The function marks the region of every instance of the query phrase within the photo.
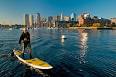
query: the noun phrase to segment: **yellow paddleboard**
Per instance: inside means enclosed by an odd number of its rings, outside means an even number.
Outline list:
[[[14,51],[14,55],[16,56],[19,61],[27,65],[28,66],[29,66],[36,69],[52,69],[53,67],[46,62],[37,58],[29,59],[26,60],[20,57],[21,54],[22,56],[22,52],[17,50],[18,51]]]

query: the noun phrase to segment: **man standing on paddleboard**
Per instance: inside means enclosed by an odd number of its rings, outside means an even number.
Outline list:
[[[22,49],[23,53],[23,59],[24,57],[24,53],[28,51],[28,52],[30,56],[30,60],[32,57],[32,51],[30,41],[30,34],[27,30],[27,28],[23,28],[23,31],[21,35],[19,40],[19,44],[21,44],[22,45],[23,43],[23,51]],[[28,49],[28,50],[27,51],[27,49]]]

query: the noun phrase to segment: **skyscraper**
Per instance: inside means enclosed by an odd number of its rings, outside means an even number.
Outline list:
[[[71,21],[78,21],[76,19],[76,15],[77,14],[73,13],[71,15]]]
[[[50,16],[48,18],[48,27],[52,27],[53,18],[54,17]]]
[[[41,25],[41,20],[40,13],[37,13],[37,27],[40,27]]]
[[[60,21],[63,21],[63,14],[61,12]]]
[[[48,22],[52,22],[53,18],[54,17],[50,16],[48,18]]]
[[[31,21],[30,27],[34,27],[34,17],[35,16],[31,15],[31,19],[30,23]]]
[[[30,26],[29,15],[30,14],[25,14],[25,26],[29,28]]]

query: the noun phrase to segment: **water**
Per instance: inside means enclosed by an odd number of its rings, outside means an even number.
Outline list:
[[[116,30],[84,30],[86,31],[80,30],[70,30],[64,29],[60,30],[56,29],[39,29],[37,30],[30,30],[31,37],[31,41],[33,52],[33,56],[41,59],[44,60],[53,66],[54,68],[51,73],[49,73],[47,74],[51,77],[116,77]],[[19,63],[20,62],[10,56],[10,52],[11,53],[13,48],[19,49],[20,47],[20,45],[18,45],[18,41],[21,34],[21,31],[17,29],[12,29],[14,30],[0,30],[0,77],[43,77],[43,76],[33,71],[27,70],[27,67]],[[63,36],[64,34],[67,39],[61,39],[62,34]]]

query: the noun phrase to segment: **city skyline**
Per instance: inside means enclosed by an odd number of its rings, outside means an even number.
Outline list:
[[[116,9],[115,11],[116,4],[115,6],[116,1],[114,0],[70,0],[66,1],[60,0],[27,0],[29,1],[25,0],[1,0],[0,3],[0,24],[24,24],[24,19],[23,19],[25,14],[29,13],[30,14],[37,13],[41,13],[42,18],[44,15],[45,17],[49,16],[53,16],[60,15],[62,13],[64,14],[62,15],[70,16],[70,14],[74,12],[75,14],[76,12],[77,16],[81,14],[81,13],[88,12],[92,14],[92,15],[96,15],[100,17],[109,18],[116,17]]]

